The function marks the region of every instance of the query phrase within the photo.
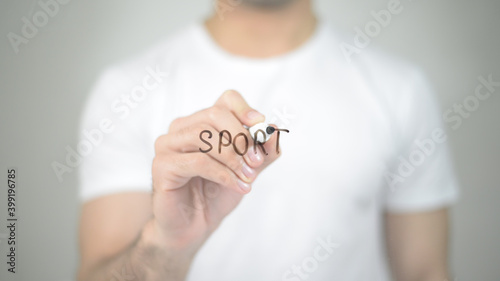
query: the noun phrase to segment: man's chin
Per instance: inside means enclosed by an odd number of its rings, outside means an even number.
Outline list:
[[[262,9],[279,9],[287,6],[291,3],[297,1],[295,0],[241,0],[241,3],[247,6]]]

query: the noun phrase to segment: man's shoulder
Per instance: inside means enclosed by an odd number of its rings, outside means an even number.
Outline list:
[[[182,58],[182,54],[189,52],[188,48],[192,42],[192,33],[196,23],[191,23],[175,31],[166,38],[132,56],[113,64],[109,65],[104,72],[109,76],[118,76],[129,79],[139,78],[143,76],[145,69],[154,68],[159,68],[166,72],[178,61]]]
[[[130,57],[107,66],[101,71],[96,82],[91,90],[91,95],[88,102],[107,100],[111,102],[121,98],[124,95],[131,95],[132,91],[144,88],[149,92],[159,92],[164,91],[167,84],[165,81],[170,81],[174,67],[186,57],[186,54],[190,52],[185,46],[190,44],[192,37],[193,25],[188,25],[183,28],[176,31],[168,37],[148,48]],[[156,87],[151,86],[158,84]]]
[[[331,26],[329,32],[329,50],[334,53],[334,62],[338,63],[338,69],[344,73],[346,77],[350,78],[348,83],[354,83],[362,86],[373,99],[384,105],[384,108],[390,111],[399,112],[401,108],[406,108],[418,99],[427,99],[427,97],[433,98],[434,94],[424,71],[415,63],[395,53],[388,51],[374,43],[364,48],[358,48],[356,53],[346,57],[345,46],[353,41],[353,35]]]
[[[354,35],[329,22],[325,22],[328,38],[328,49],[333,53],[335,63],[339,64],[345,71],[350,71],[367,80],[377,81],[384,85],[389,84],[393,86],[397,86],[405,83],[408,79],[412,79],[422,74],[421,69],[414,63],[403,57],[384,49],[380,46],[373,43],[361,48],[354,43]]]

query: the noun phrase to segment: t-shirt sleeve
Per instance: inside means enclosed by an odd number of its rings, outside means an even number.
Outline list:
[[[398,93],[397,102],[394,106],[395,113],[392,117],[395,129],[396,147],[390,161],[391,163],[384,175],[387,185],[385,197],[385,206],[388,211],[397,212],[408,212],[429,210],[448,206],[458,199],[459,191],[457,182],[452,165],[449,149],[449,141],[433,91],[424,76],[418,71],[414,71],[404,82],[403,89]]]
[[[154,149],[148,136],[147,127],[147,103],[138,104],[126,100],[137,81],[134,76],[118,67],[108,69],[103,73],[91,92],[81,116],[79,141],[76,148],[82,157],[81,163],[78,168],[79,188],[79,196],[82,201],[86,201],[101,196],[113,193],[131,191],[141,191],[150,192],[152,183],[151,176],[151,165],[154,154]]]

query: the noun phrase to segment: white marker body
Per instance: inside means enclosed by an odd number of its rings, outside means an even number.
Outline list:
[[[248,129],[251,136],[254,140],[255,135],[255,131],[256,133],[259,129],[264,133],[263,135],[260,131],[257,135],[257,141],[263,143],[264,143],[270,139],[271,135],[272,134],[268,134],[266,129],[269,127],[269,124],[263,123],[259,123],[249,128]],[[264,136],[265,134],[265,138],[264,140]]]

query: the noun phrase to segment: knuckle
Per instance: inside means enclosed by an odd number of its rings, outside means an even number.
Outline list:
[[[181,122],[182,124],[183,117],[179,117],[181,118],[177,118],[172,121],[169,126],[168,131],[168,132],[172,132],[178,130],[178,127],[179,129]]]
[[[207,130],[212,131],[213,127],[206,123],[199,123],[195,125],[194,124],[194,128],[198,134],[202,131],[205,130]]]
[[[177,130],[175,134],[179,135],[184,137],[189,136],[193,129],[192,127],[182,127]]]
[[[154,143],[154,148],[156,153],[163,150],[165,147],[166,143],[165,141],[166,135],[162,135],[157,138],[156,139]]]
[[[159,155],[158,155],[153,158],[152,167],[152,173],[153,177],[154,177],[160,174],[163,169],[165,164],[164,160],[165,160],[163,156]]]
[[[164,191],[170,189],[174,186],[171,179],[174,174],[172,174],[173,168],[172,170],[171,162],[167,161],[168,157],[164,155],[157,156],[153,159],[152,170],[152,174],[153,190],[162,190]]]
[[[183,164],[186,165],[182,168],[187,168],[191,166],[199,168],[202,167],[206,167],[208,164],[208,160],[206,155],[199,153],[194,153],[189,159],[189,160],[184,162]]]
[[[240,95],[236,90],[230,89],[231,90],[226,90],[223,94],[223,99],[229,100],[233,100],[232,99],[240,97]]]
[[[220,108],[216,106],[214,106],[210,108],[209,109],[207,113],[208,113],[208,118],[213,122],[217,122],[221,117],[223,113],[223,110]]]
[[[204,131],[208,131],[210,132],[209,135],[204,136],[202,137],[210,141],[213,137],[214,131],[212,127],[206,124],[200,123],[201,124],[196,124],[191,127],[190,131],[189,136],[191,140],[198,143],[200,139],[200,134]]]
[[[172,157],[169,162],[170,168],[170,169],[174,170],[181,169],[179,170],[184,170],[189,167],[189,166],[188,162],[189,158],[176,157]]]
[[[212,131],[210,127],[210,126],[207,125],[202,123],[200,123],[193,125],[190,129],[190,136],[191,134],[194,138],[198,138],[200,133],[205,130],[207,130]]]
[[[152,164],[152,173],[154,176],[157,172],[158,168],[158,157],[155,156],[153,159]]]

